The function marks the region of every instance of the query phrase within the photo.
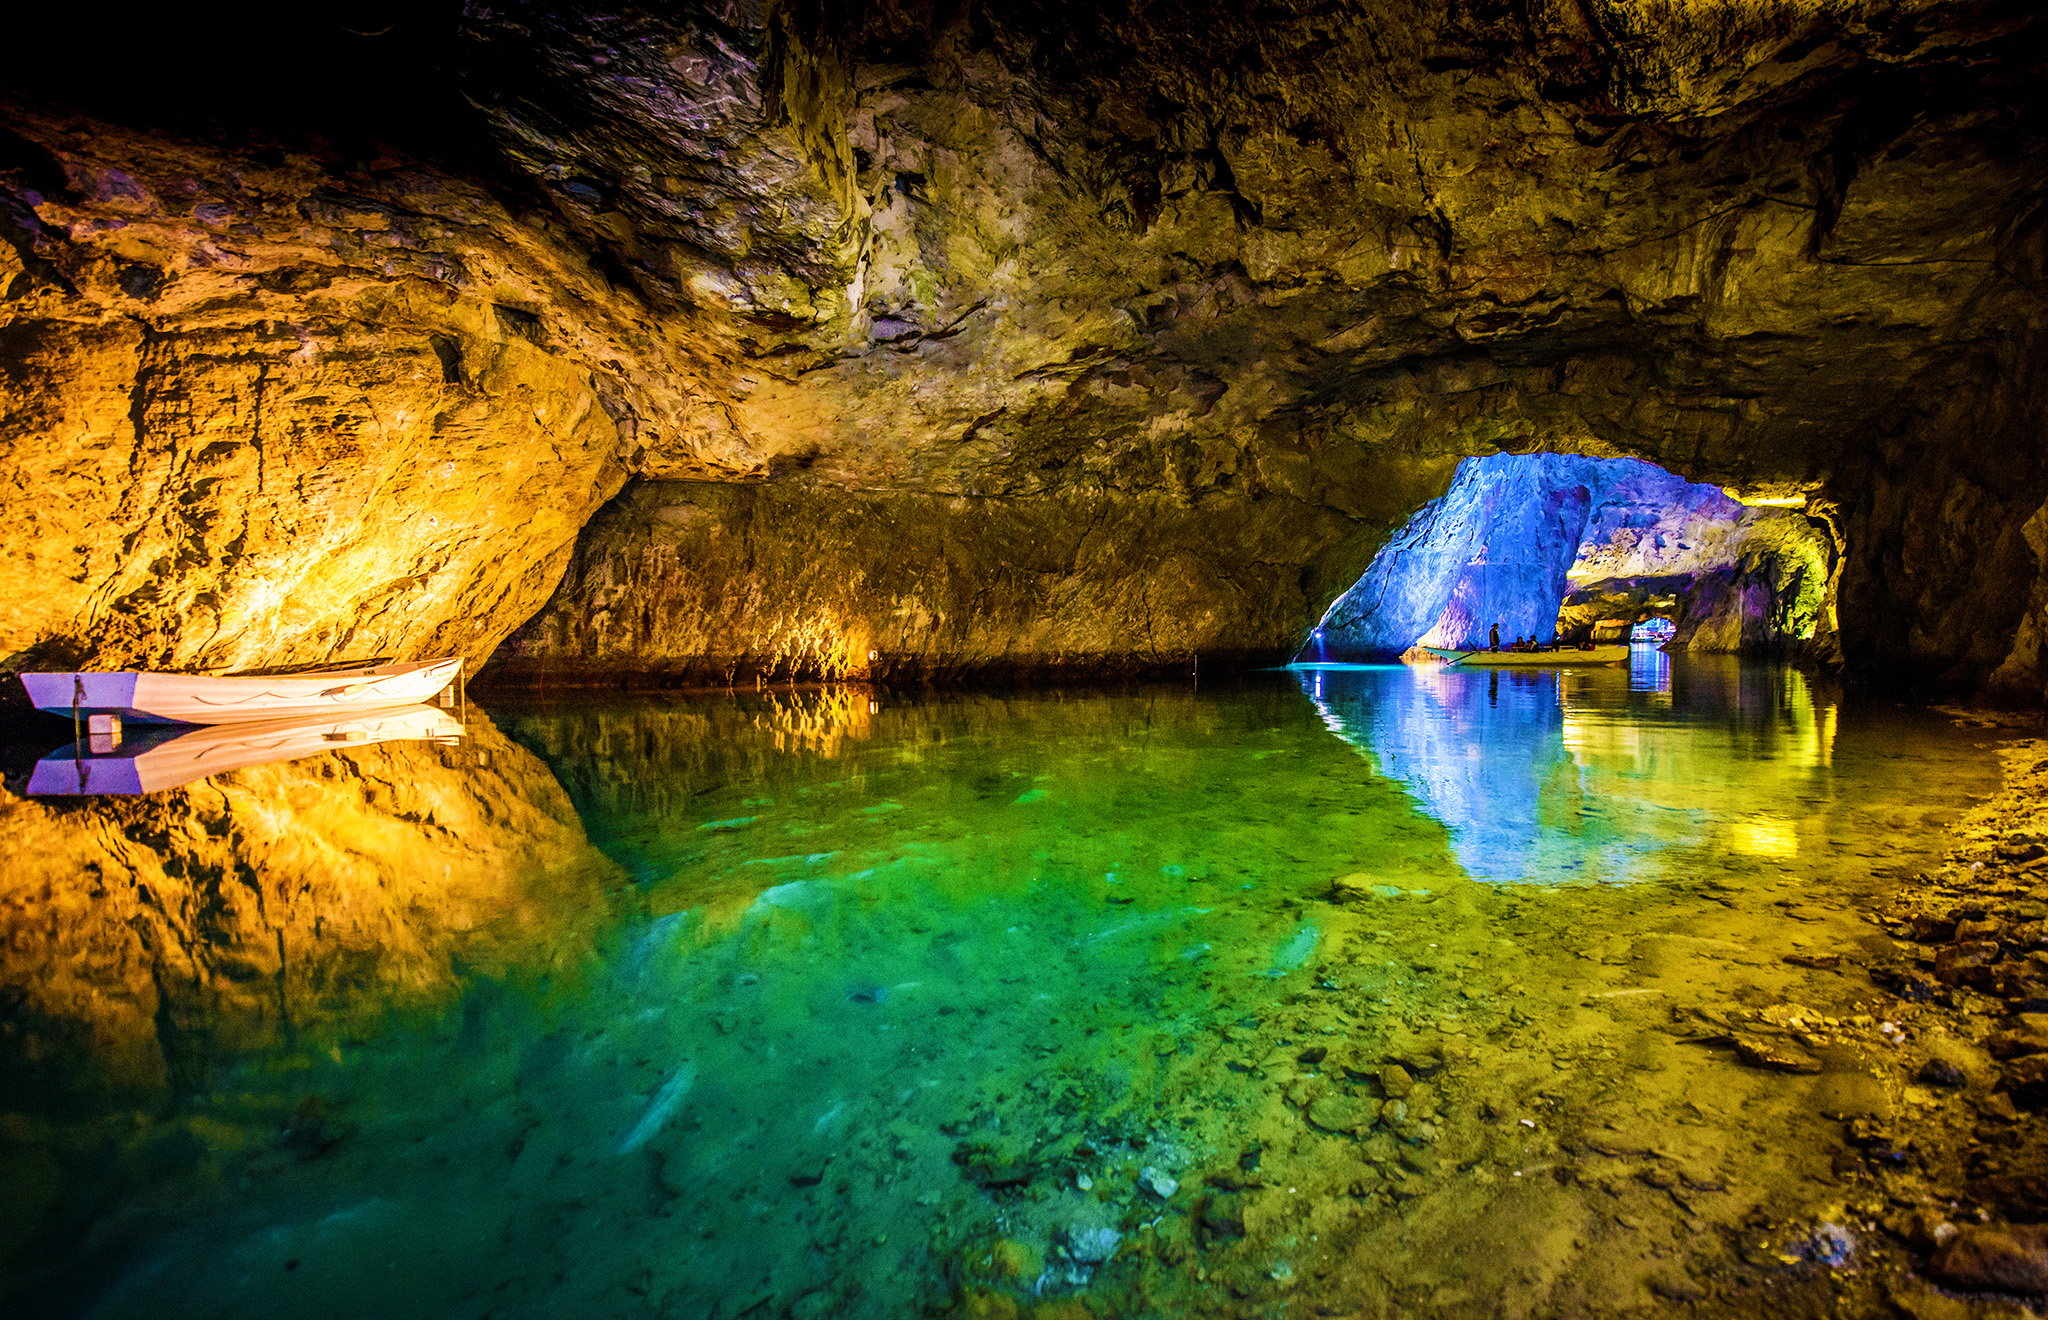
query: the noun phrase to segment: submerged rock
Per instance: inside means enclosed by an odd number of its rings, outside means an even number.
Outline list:
[[[1861,1245],[1857,1235],[1841,1225],[1824,1221],[1794,1244],[1799,1255],[1805,1259],[1836,1268],[1846,1265]]]
[[[1729,1036],[1740,1060],[1753,1066],[1770,1070],[1797,1073],[1819,1073],[1823,1067],[1818,1059],[1781,1041],[1758,1036],[1736,1033]]]
[[[2029,1294],[2048,1293],[2048,1225],[2017,1225],[1971,1226],[1962,1228],[1937,1249],[1930,1263],[1930,1273],[1947,1285],[1961,1290]]]
[[[1241,1239],[1246,1235],[1244,1219],[1244,1197],[1240,1192],[1219,1192],[1211,1193],[1203,1202],[1199,1211],[1198,1240],[1202,1246],[1212,1246]]]
[[[1810,1102],[1816,1110],[1831,1117],[1843,1119],[1865,1119],[1887,1123],[1892,1115],[1891,1100],[1883,1081],[1870,1073],[1862,1071],[1829,1073],[1815,1081]]]
[[[1098,1264],[1109,1259],[1114,1253],[1123,1236],[1115,1230],[1107,1227],[1081,1227],[1069,1229],[1065,1236],[1066,1249],[1071,1258],[1082,1264]]]
[[[1365,1131],[1378,1119],[1380,1108],[1378,1101],[1341,1092],[1331,1092],[1318,1097],[1308,1105],[1304,1115],[1313,1126],[1335,1133],[1353,1134]]]
[[[992,1190],[1022,1187],[1031,1182],[1037,1173],[1023,1143],[976,1140],[961,1143],[955,1150],[952,1157],[969,1179],[983,1187]]]
[[[1968,1078],[1961,1068],[1943,1058],[1929,1058],[1915,1075],[1917,1080],[1925,1084],[1950,1089],[1959,1089],[1968,1085]]]
[[[1163,1171],[1147,1165],[1140,1171],[1139,1184],[1163,1200],[1170,1200],[1179,1187],[1179,1181]]]
[[[2002,953],[1996,941],[1969,941],[1952,945],[1938,952],[1935,959],[1934,975],[1937,980],[1948,985],[1982,986],[1989,983],[1993,976],[1993,968]]]

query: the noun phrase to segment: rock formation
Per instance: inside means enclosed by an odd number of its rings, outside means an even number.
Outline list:
[[[1834,632],[1826,608],[1834,558],[1829,544],[1803,514],[1788,509],[1746,507],[1713,487],[1689,483],[1641,461],[1543,455],[1467,460],[1446,495],[1426,506],[1384,547],[1359,582],[1333,605],[1301,651],[1301,659],[1345,660],[1395,657],[1414,645],[1471,648],[1487,646],[1496,626],[1504,643],[1523,636],[1576,640],[1623,635],[1600,624],[1658,614],[1679,625],[1678,646],[1699,650],[1760,652],[1797,640],[1827,642]]]
[[[854,672],[871,649],[929,671],[1178,664],[1181,652],[1282,657],[1464,457],[1504,451],[1638,456],[1692,480],[1807,502],[1841,544],[1842,653],[1852,667],[1910,680],[2040,693],[2048,602],[2040,531],[2048,480],[2033,452],[2043,418],[2043,25],[2026,5],[1848,0],[1823,6],[1307,6],[590,6],[568,0],[409,9],[386,38],[322,15],[249,29],[216,68],[132,56],[122,96],[17,69],[0,184],[0,401],[7,433],[4,655],[205,665],[456,649],[480,660],[561,590],[505,658],[504,674]],[[438,86],[378,102],[367,134],[347,98],[245,96],[202,125],[158,109],[223,67],[287,65],[345,39],[355,80],[433,70]],[[820,528],[810,554],[708,552],[713,527],[728,545]]]

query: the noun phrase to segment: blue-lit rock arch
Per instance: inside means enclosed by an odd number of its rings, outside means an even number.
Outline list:
[[[1773,648],[1811,635],[1822,612],[1833,561],[1832,542],[1798,509],[1746,506],[1717,487],[1690,482],[1645,461],[1558,454],[1477,457],[1462,463],[1447,494],[1422,508],[1380,551],[1359,581],[1330,607],[1297,658],[1306,662],[1395,658],[1416,645],[1484,648],[1497,627],[1500,639],[1582,637],[1605,625],[1602,637],[1627,638],[1632,624],[1655,616],[1673,621],[1673,647],[1725,651]]]

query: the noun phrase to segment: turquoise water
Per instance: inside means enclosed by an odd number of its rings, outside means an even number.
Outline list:
[[[1783,953],[1858,946],[1858,911],[1933,845],[1926,832],[1996,782],[1991,755],[1940,720],[1893,708],[1849,709],[1796,673],[1649,654],[1627,669],[1558,674],[1342,667],[1259,676],[1221,688],[883,699],[855,690],[489,707],[462,749],[396,743],[242,771],[155,798],[53,805],[10,797],[4,1171],[20,1192],[5,1224],[10,1307],[65,1315],[776,1316],[1279,1314],[1422,1307],[1446,1314],[1638,1305],[1653,1257],[1643,1233],[1825,1199],[1830,1133],[1790,1082],[1677,1043],[1673,1016],[1738,997],[1852,1016],[1859,983],[1785,964]],[[1586,1165],[1585,1132],[1620,1133],[1613,1170]],[[1682,1180],[1671,1195],[1633,1175],[1654,1164]]]

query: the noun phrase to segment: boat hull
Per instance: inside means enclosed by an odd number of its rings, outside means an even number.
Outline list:
[[[1623,663],[1630,657],[1630,647],[1625,644],[1596,645],[1592,650],[1571,650],[1528,652],[1465,651],[1427,646],[1420,648],[1440,660],[1470,667],[1509,668],[1541,668],[1602,666]]]
[[[18,675],[35,707],[58,715],[111,713],[131,722],[178,724],[227,724],[339,713],[424,703],[455,681],[462,663],[460,656],[436,660],[278,676],[221,676],[172,674],[143,671],[88,673],[23,673]]]

